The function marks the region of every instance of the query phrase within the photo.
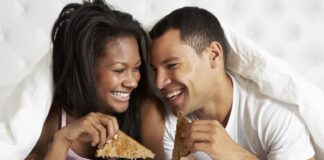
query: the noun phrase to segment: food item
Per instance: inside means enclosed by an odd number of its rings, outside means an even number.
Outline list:
[[[111,158],[126,158],[130,159],[139,158],[154,158],[154,153],[133,139],[120,130],[119,132],[116,140],[113,140],[109,143],[105,144],[105,145],[102,149],[98,149],[96,152],[96,157]]]
[[[177,122],[176,131],[174,147],[173,151],[172,160],[180,160],[181,157],[185,157],[186,156],[190,153],[184,146],[184,139],[181,135],[187,127],[189,127],[190,124],[182,112],[178,112],[177,115]]]

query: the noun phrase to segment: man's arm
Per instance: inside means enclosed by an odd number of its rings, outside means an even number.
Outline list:
[[[262,125],[262,134],[260,138],[265,140],[265,145],[268,146],[268,159],[308,159],[310,157],[314,158],[315,152],[312,145],[310,135],[308,130],[298,112],[296,106],[285,104],[281,104],[282,106],[274,104],[270,107],[276,108],[276,110],[270,109],[265,111],[268,114],[263,114],[264,123]]]

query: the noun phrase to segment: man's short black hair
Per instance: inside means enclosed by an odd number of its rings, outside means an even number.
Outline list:
[[[220,43],[223,49],[223,53],[226,58],[227,50],[227,42],[225,37],[224,32],[217,18],[213,14],[206,10],[201,8],[195,7],[184,7],[176,10],[172,12],[159,21],[152,29],[149,34],[152,40],[159,37],[169,30],[172,29],[179,29],[181,35],[181,39],[189,45],[195,49],[198,54],[202,52],[211,42],[216,41]]]

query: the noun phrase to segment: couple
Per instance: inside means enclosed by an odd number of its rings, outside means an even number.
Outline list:
[[[171,159],[175,132],[176,119],[173,114],[181,111],[193,122],[183,135],[186,146],[192,153],[187,158],[198,159],[314,159],[314,152],[307,129],[293,106],[263,95],[258,92],[256,85],[252,82],[226,71],[225,64],[227,49],[227,42],[222,28],[216,17],[204,9],[193,7],[179,8],[163,18],[153,27],[149,34],[151,42],[139,23],[131,15],[113,9],[100,0],[92,2],[76,3],[66,5],[54,25],[52,32],[53,52],[53,73],[55,92],[52,106],[49,114],[44,124],[41,136],[27,159],[37,158],[54,159],[93,159],[97,148],[102,148],[104,144],[115,138],[120,129],[152,150],[156,155],[155,159]],[[148,62],[154,71],[154,82],[167,104],[165,108],[162,101],[149,88]]]

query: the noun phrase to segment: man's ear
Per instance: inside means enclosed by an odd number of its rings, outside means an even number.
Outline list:
[[[213,68],[220,64],[223,60],[223,51],[222,47],[220,43],[216,41],[212,41],[214,42],[211,42],[207,48],[207,51],[211,65],[212,69]]]

